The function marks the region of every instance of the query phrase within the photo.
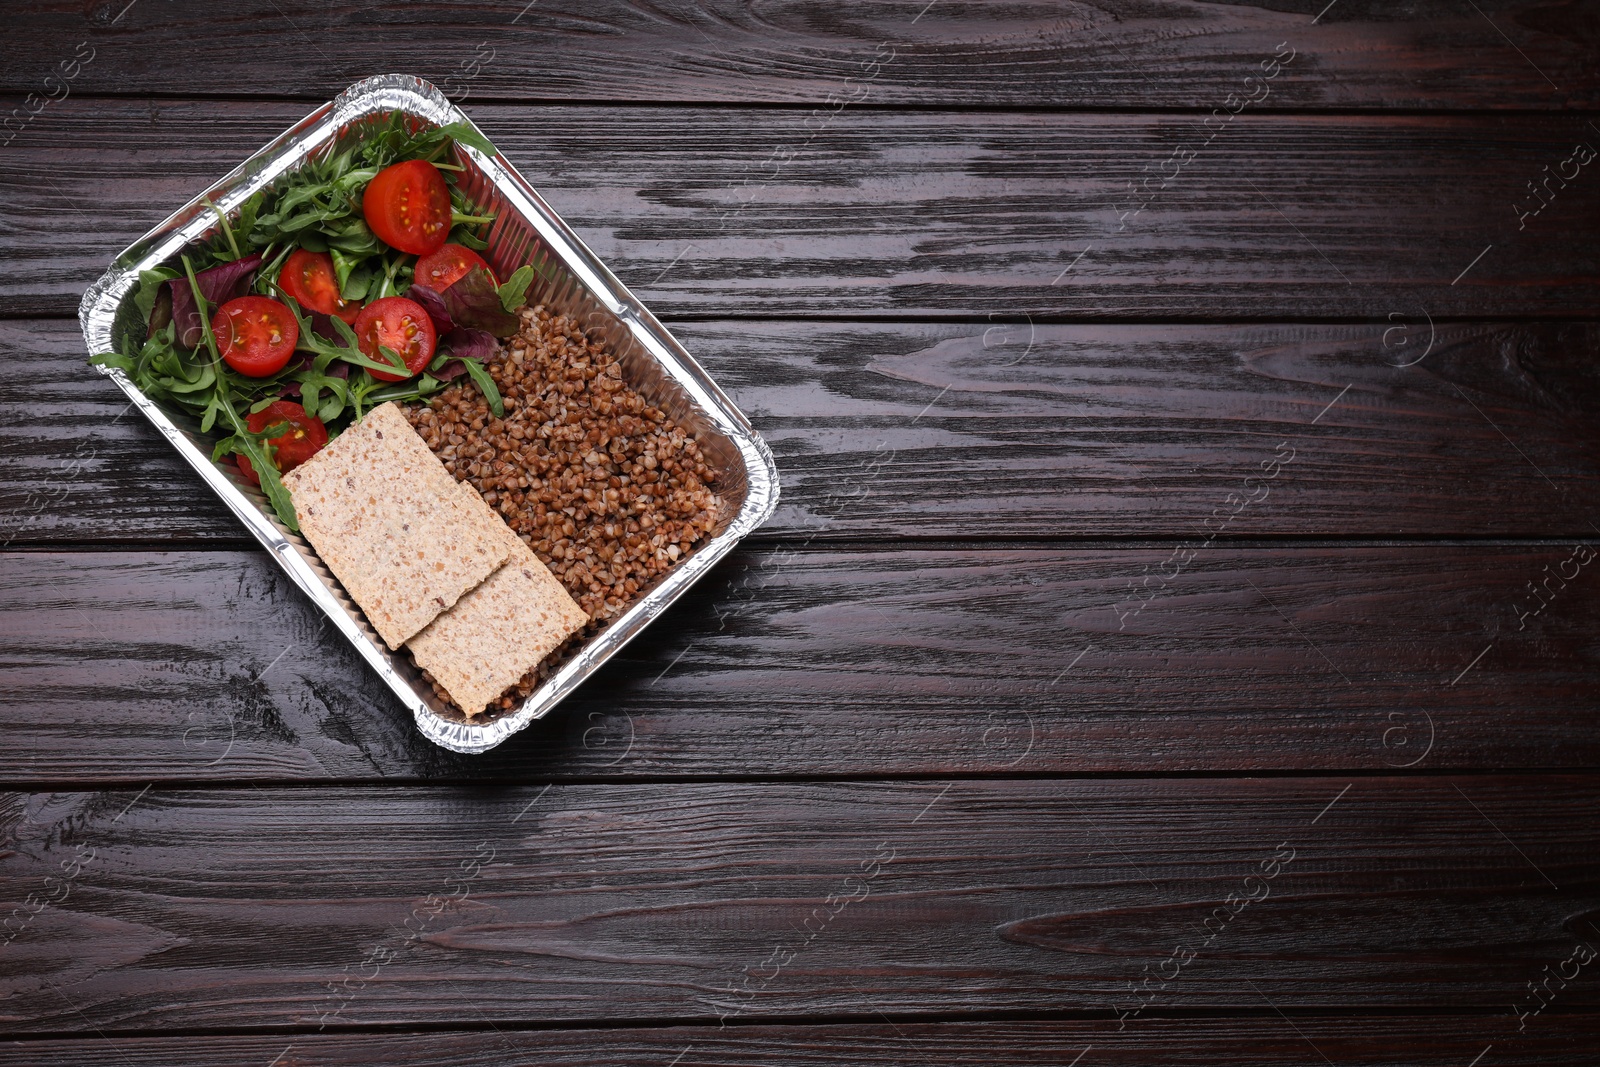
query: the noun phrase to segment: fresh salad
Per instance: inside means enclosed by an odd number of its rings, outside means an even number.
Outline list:
[[[497,340],[515,332],[535,271],[524,265],[502,283],[480,255],[491,216],[475,215],[451,180],[460,167],[446,161],[453,142],[493,154],[493,147],[465,122],[413,132],[396,113],[359,145],[310,163],[245,201],[232,219],[213,206],[219,230],[209,243],[183,252],[180,265],[142,272],[134,300],[145,323],[144,339],[129,338],[122,351],[92,356],[92,364],[120,369],[149,397],[193,412],[203,433],[219,432],[212,460],[233,456],[242,477],[259,485],[282,523],[297,531],[296,513],[279,476],[311,457],[345,426],[379,403],[423,398],[463,375],[471,376],[496,415],[502,414],[501,398],[483,363],[497,351]]]

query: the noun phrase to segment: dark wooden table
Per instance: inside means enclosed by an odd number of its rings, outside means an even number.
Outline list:
[[[0,949],[0,1065],[1002,1064],[1589,1065],[1600,1061],[1600,564],[1599,324],[1600,12],[1587,0],[1002,3],[438,2],[78,0],[8,6],[3,27],[0,269],[0,898],[11,911]],[[483,758],[439,751],[112,387],[89,369],[74,314],[82,290],[122,247],[272,136],[353,80],[412,71],[446,88],[749,413],[780,459],[784,503],[775,519],[550,718]]]

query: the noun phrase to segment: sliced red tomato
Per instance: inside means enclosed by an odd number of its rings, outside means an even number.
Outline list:
[[[253,377],[264,377],[276,373],[286,365],[298,342],[298,325],[289,308],[278,300],[257,296],[246,296],[229,300],[217,309],[211,325],[219,353],[228,364],[241,373]]]
[[[369,183],[363,195],[363,212],[368,225],[378,238],[400,251],[424,256],[437,251],[447,242],[452,216],[452,205],[447,184],[437,167],[424,160],[413,160],[392,165],[379,172]]]
[[[348,323],[353,323],[360,311],[360,303],[341,298],[332,257],[327,253],[312,252],[305,249],[296,249],[286,260],[279,274],[278,283],[287,295],[293,298],[303,309],[337,317]]]
[[[416,264],[414,278],[416,283],[440,292],[468,273],[473,267],[483,267],[494,280],[494,273],[486,261],[472,250],[460,245],[447,243],[437,251],[421,258]]]
[[[307,460],[328,443],[328,434],[325,426],[319,418],[306,412],[301,404],[280,399],[261,411],[250,414],[246,420],[247,428],[253,433],[259,433],[274,425],[286,424],[288,428],[283,435],[266,439],[273,448],[276,465],[281,472],[288,472]],[[259,485],[259,477],[247,457],[240,453],[236,458],[241,474],[252,483]]]
[[[389,362],[380,351],[380,346],[386,346],[400,355],[407,369],[406,375],[368,370],[374,378],[384,381],[400,381],[419,373],[433,357],[437,342],[437,332],[427,312],[420,304],[403,297],[387,297],[371,302],[361,312],[354,325],[360,351],[369,358],[378,362]]]

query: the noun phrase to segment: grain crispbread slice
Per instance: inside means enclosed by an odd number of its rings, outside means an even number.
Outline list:
[[[359,606],[390,648],[397,648],[501,566],[511,551],[502,533],[507,525],[484,505],[481,511],[469,507],[456,488],[456,481],[410,425],[396,403],[377,407],[306,462],[284,476],[304,536]]]
[[[590,620],[587,615],[521,538],[496,516],[511,556],[503,566],[407,642],[419,667],[428,671],[469,717],[481,714],[487,706]],[[476,499],[488,514],[493,514],[471,486],[463,484],[459,488]]]
[[[496,536],[504,542],[509,552],[515,552],[518,548],[527,546],[500,514],[495,511],[471,485],[465,482],[455,481],[455,489],[464,507],[480,521],[494,529]]]

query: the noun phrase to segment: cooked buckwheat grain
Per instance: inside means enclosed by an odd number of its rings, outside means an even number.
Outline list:
[[[413,426],[457,480],[471,484],[525,541],[590,617],[590,623],[498,699],[499,710],[510,709],[606,622],[625,611],[648,587],[715,529],[719,502],[712,488],[716,475],[694,437],[625,383],[620,365],[601,343],[590,340],[572,318],[551,315],[542,307],[523,309],[521,331],[504,342],[488,370],[504,400],[505,418],[494,418],[482,394],[467,378],[406,411]]]

